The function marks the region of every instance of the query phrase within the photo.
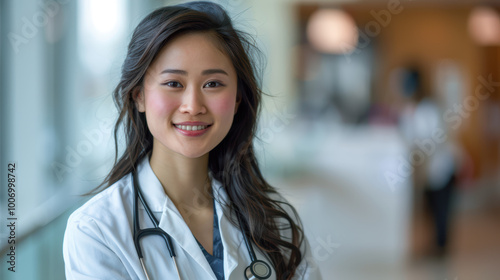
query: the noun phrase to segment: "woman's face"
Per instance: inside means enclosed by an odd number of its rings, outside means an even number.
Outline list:
[[[167,152],[171,151],[189,158],[195,158],[205,155],[221,142],[228,132],[232,124],[234,115],[237,109],[237,75],[230,59],[217,46],[214,38],[206,33],[189,33],[175,38],[166,44],[148,70],[145,76],[143,90],[135,92],[134,96],[138,110],[145,113],[148,127],[154,138],[153,149],[161,149]]]

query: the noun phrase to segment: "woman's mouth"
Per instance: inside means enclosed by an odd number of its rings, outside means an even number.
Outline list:
[[[180,133],[185,136],[195,137],[196,136],[200,136],[206,133],[212,125],[213,124],[199,123],[194,122],[190,124],[183,123],[177,124],[173,124],[176,130]]]
[[[209,125],[197,125],[199,126],[193,125],[195,126],[189,125],[180,125],[174,124],[175,127],[183,130],[190,131],[196,131],[205,129],[209,127]]]

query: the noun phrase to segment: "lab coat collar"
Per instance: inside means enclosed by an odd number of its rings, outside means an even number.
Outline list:
[[[149,160],[149,153],[140,161],[137,168],[138,180],[142,193],[148,205],[153,212],[163,212],[164,205],[167,198],[168,198],[160,182],[154,173],[150,165]],[[144,209],[143,203],[139,203],[139,208]]]
[[[199,247],[193,234],[186,234],[191,232],[175,205],[166,194],[160,182],[154,173],[150,165],[149,155],[144,157],[138,165],[138,180],[145,199],[152,211],[162,213],[159,223],[159,227],[169,234],[175,243],[185,250],[214,279],[216,278],[208,262]],[[230,276],[231,272],[237,267],[239,257],[238,252],[243,240],[240,230],[233,225],[229,219],[230,209],[228,208],[229,200],[226,192],[221,183],[213,178],[212,174],[208,174],[211,178],[213,192],[221,237],[224,247],[224,269],[226,277]],[[143,205],[139,203],[140,209],[144,209]]]

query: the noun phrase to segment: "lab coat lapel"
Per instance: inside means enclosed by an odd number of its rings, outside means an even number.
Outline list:
[[[161,184],[151,168],[149,162],[149,156],[145,156],[138,165],[137,169],[139,185],[147,204],[152,212],[162,212],[165,201],[167,197]],[[139,209],[144,209],[143,203],[139,203]]]
[[[199,246],[194,236],[171,200],[167,198],[162,216],[160,221],[159,226],[171,236],[173,242],[177,244],[189,255],[197,262],[200,267],[202,267],[211,278],[215,280],[216,278],[209,264]],[[180,259],[178,263],[183,263]]]
[[[232,279],[231,276],[232,273],[238,265],[240,247],[243,241],[240,229],[234,226],[229,219],[230,210],[227,205],[229,201],[227,194],[219,181],[213,180],[212,179],[213,185],[212,185],[216,202],[215,204],[217,209],[219,226],[221,238],[224,248],[224,271],[226,279]]]
[[[162,213],[159,219],[159,227],[163,229],[171,238],[173,243],[179,246],[197,262],[200,267],[202,267],[211,278],[215,280],[216,278],[209,264],[199,246],[194,236],[185,222],[180,213],[168,196],[166,195],[162,186],[158,179],[152,170],[149,163],[149,156],[146,156],[138,166],[139,182],[141,189],[146,201],[153,212],[158,212]],[[179,266],[181,267],[188,262],[178,258]],[[140,209],[144,209],[143,205],[139,203]]]

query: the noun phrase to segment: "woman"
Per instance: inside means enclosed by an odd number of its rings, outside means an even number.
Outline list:
[[[207,2],[191,2],[186,4],[161,8],[148,15],[135,29],[122,70],[122,77],[113,95],[120,113],[115,128],[115,150],[118,154],[117,133],[121,126],[125,128],[126,148],[104,181],[95,191],[100,192],[72,214],[69,218],[64,240],[64,255],[67,279],[240,279],[251,278],[251,273],[265,279],[321,279],[310,255],[310,249],[304,237],[296,212],[264,179],[259,169],[252,146],[261,97],[252,63],[247,53],[252,45],[232,27],[231,20],[219,5]],[[143,229],[152,229],[157,234],[151,235]]]

